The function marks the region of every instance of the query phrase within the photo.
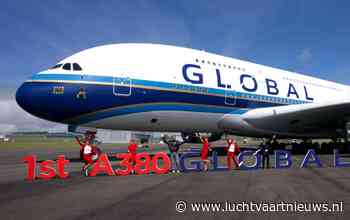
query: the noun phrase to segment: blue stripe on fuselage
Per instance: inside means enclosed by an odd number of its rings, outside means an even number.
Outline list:
[[[234,95],[236,100],[234,105],[225,104],[224,90],[220,89],[208,88],[195,86],[144,80],[132,79],[132,92],[131,96],[115,96],[113,93],[113,84],[114,78],[109,76],[62,74],[37,74],[23,86],[27,86],[29,91],[36,87],[40,88],[40,94],[34,94],[32,98],[36,103],[37,112],[30,112],[33,114],[50,120],[71,123],[84,123],[114,116],[149,111],[166,110],[221,113],[226,113],[235,112],[239,114],[248,109],[275,106],[289,104],[296,104],[296,100],[284,99],[285,103],[277,103],[283,99],[248,93],[235,92]],[[51,89],[55,86],[65,86],[65,93],[62,95],[54,95]],[[76,94],[82,86],[87,91],[87,99],[77,99]],[[167,103],[166,105],[154,103]],[[237,109],[244,109],[238,112]],[[149,105],[139,105],[144,103]],[[300,103],[305,101],[297,101]],[[43,109],[46,105],[47,109]]]
[[[90,75],[66,74],[55,74],[51,73],[47,74],[43,73],[34,75],[29,81],[40,81],[61,82],[92,83],[98,85],[113,85],[114,81],[114,78],[120,79],[119,77],[107,76]],[[210,88],[196,85],[197,86],[176,83],[172,83],[155,81],[136,79],[132,79],[132,83],[133,87],[141,86],[144,87],[148,87],[171,90],[181,92],[186,91],[194,93],[203,93],[207,95],[225,95],[225,90],[223,89]],[[271,105],[280,105],[297,104],[310,103],[302,100],[288,98],[284,98],[258,94],[254,93],[232,91],[236,98],[240,98],[252,101],[256,101],[262,103],[268,103]]]

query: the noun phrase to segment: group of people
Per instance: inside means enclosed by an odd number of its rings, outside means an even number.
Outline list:
[[[185,143],[185,141],[179,141],[174,138],[170,139],[163,137],[163,142],[167,144],[170,153],[170,157],[172,164],[172,171],[173,173],[177,172],[178,173],[180,172],[178,164],[179,164],[179,154],[178,152],[181,145]],[[227,152],[227,162],[229,169],[232,169],[232,161],[233,161],[236,167],[236,169],[240,169],[239,168],[237,157],[240,151],[240,147],[234,139],[229,138],[228,140],[227,138],[227,147],[226,145],[225,149]],[[203,162],[204,167],[204,171],[208,171],[209,169],[210,160],[208,158],[209,151],[211,151],[211,146],[209,142],[208,137],[205,137],[201,138],[202,145],[200,157]]]
[[[80,146],[80,156],[84,163],[82,170],[84,175],[88,175],[88,171],[91,166],[98,158],[102,151],[94,144],[95,134],[93,133],[87,133],[82,141],[78,136],[76,139]],[[185,143],[185,141],[180,141],[175,138],[169,138],[165,135],[162,139],[165,144],[167,144],[169,151],[172,167],[172,172],[180,173],[179,164],[179,150],[181,145]],[[227,165],[230,171],[232,168],[232,161],[235,166],[235,168],[239,170],[238,155],[240,152],[240,147],[235,139],[231,138],[226,139],[227,144],[225,148],[224,148],[227,154]],[[204,167],[204,171],[208,171],[209,169],[210,160],[208,158],[209,153],[212,149],[208,139],[208,137],[201,138],[202,145],[200,157],[203,162]],[[265,139],[256,153],[260,153],[262,156],[262,167],[265,168],[265,164],[268,169],[269,167],[269,148],[270,144]],[[137,151],[138,146],[135,140],[131,139],[128,146],[128,151],[131,155],[131,164],[135,166],[135,159]],[[273,138],[271,142],[275,139]]]

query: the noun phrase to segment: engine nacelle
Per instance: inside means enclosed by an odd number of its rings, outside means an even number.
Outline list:
[[[187,142],[185,143],[191,143],[196,144],[201,143],[200,135],[197,133],[183,133],[185,132],[181,133],[182,138]],[[209,136],[208,134],[208,138],[209,142],[213,142],[221,139],[221,138],[224,133],[222,132],[213,132],[212,134],[211,132]]]

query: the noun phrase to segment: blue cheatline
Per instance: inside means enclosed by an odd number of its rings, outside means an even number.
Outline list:
[[[105,84],[113,84],[115,79],[120,79],[120,77],[90,75],[63,74],[53,74],[51,73],[47,74],[43,73],[32,76],[31,80],[70,81],[89,82]],[[207,94],[212,95],[225,95],[225,90],[198,86],[198,85],[194,86],[190,85],[175,83],[171,83],[155,81],[136,79],[131,79],[132,85],[136,87],[139,86],[154,87],[173,90],[183,90],[191,92],[197,91],[206,91]],[[255,93],[236,92],[232,90],[234,92],[232,97],[241,98],[255,100],[279,104],[298,104],[309,103],[306,101],[294,99],[275,97],[271,96],[254,94]]]
[[[274,97],[270,97],[233,91],[234,97],[229,100],[224,96],[225,90],[210,88],[179,84],[151,81],[135,79],[131,79],[132,87],[130,96],[119,96],[115,95],[114,78],[109,76],[82,75],[66,74],[36,74],[21,87],[17,95],[25,101],[21,103],[25,109],[29,109],[32,114],[48,120],[73,124],[82,124],[110,117],[142,112],[157,111],[184,111],[229,114],[242,114],[251,109],[266,107],[285,105],[276,101],[281,98]],[[76,94],[82,86],[86,91],[86,99],[77,99]],[[64,94],[53,94],[53,88],[59,86],[64,88]],[[294,100],[289,100],[291,105]]]

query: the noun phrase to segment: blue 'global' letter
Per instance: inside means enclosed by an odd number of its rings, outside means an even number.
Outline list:
[[[241,170],[253,170],[258,169],[261,163],[261,154],[255,154],[255,152],[253,151],[242,151],[238,156],[239,165]],[[245,165],[244,162],[244,157],[247,156],[251,156],[255,157],[255,163],[253,165],[249,166]]]
[[[275,153],[275,168],[290,168],[292,165],[291,153],[288,151],[280,150],[276,150]]]
[[[188,158],[192,157],[196,157],[200,155],[198,152],[185,152],[181,155],[179,163],[181,171],[184,172],[188,172],[192,171],[199,172],[201,171],[201,161],[191,161],[190,164],[194,166],[191,168],[187,168],[185,165],[185,159]]]
[[[228,167],[226,166],[219,166],[218,155],[219,154],[215,151],[213,151],[212,156],[213,166],[213,170],[216,171],[227,171],[228,169]]]
[[[305,96],[307,100],[313,101],[314,99],[315,98],[309,97],[309,96],[306,86],[304,86]]]
[[[246,74],[242,74],[240,77],[240,84],[241,84],[243,89],[249,92],[255,92],[257,89],[258,85],[256,80],[253,76]],[[248,88],[248,87],[244,85],[244,79],[247,78],[248,78],[252,80],[253,84],[254,85],[250,88]]]
[[[218,69],[216,69],[217,81],[217,86],[221,88],[226,88],[226,85],[224,84],[222,84],[221,79],[220,70]]]
[[[350,167],[350,162],[341,162],[340,159],[340,155],[338,149],[334,149],[334,167]]]
[[[313,163],[317,164],[318,167],[322,167],[322,165],[320,161],[320,159],[317,155],[314,149],[309,149],[302,162],[301,167],[302,168],[304,168],[308,166],[308,163]],[[310,162],[310,160],[312,157],[313,159]]]
[[[266,78],[267,93],[273,95],[278,95],[279,91],[277,87],[277,82],[271,79]]]
[[[287,97],[290,97],[291,94],[296,95],[296,96],[299,100],[299,96],[293,84],[289,83],[289,85]]]
[[[193,76],[196,76],[196,79],[190,79],[187,72],[188,68],[195,68],[200,69],[200,66],[199,65],[191,64],[185,64],[182,69],[184,79],[189,82],[193,84],[203,84],[203,74],[199,73],[197,73],[193,72]]]

